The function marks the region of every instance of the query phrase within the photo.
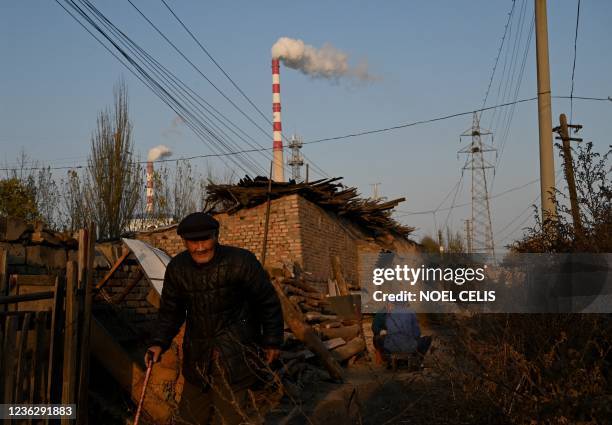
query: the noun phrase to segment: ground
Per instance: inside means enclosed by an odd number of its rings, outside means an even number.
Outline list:
[[[327,424],[338,425],[358,424],[362,425],[413,424],[462,424],[500,423],[500,417],[493,412],[482,411],[482,405],[475,405],[472,396],[469,403],[463,388],[457,388],[445,365],[454,364],[453,352],[457,345],[455,329],[461,324],[461,317],[447,315],[443,317],[419,317],[423,334],[433,336],[432,345],[420,369],[412,370],[402,367],[395,371],[389,369],[384,365],[377,365],[365,355],[346,368],[346,381],[340,384],[327,379],[313,378],[303,383],[299,391],[299,397],[285,397],[266,417],[266,424],[283,425],[294,424],[323,425]],[[103,422],[95,421],[91,423],[120,424],[132,424],[134,406],[123,397],[115,397],[116,407],[100,406],[97,396],[91,404],[98,409],[98,419],[104,417]],[[366,322],[364,327],[369,350],[372,354],[370,322]]]
[[[421,319],[423,335],[432,335],[433,341],[430,351],[426,357],[421,370],[412,371],[401,367],[396,371],[390,370],[384,365],[376,365],[364,358],[347,368],[346,382],[342,384],[320,381],[305,385],[302,391],[302,405],[296,409],[295,405],[286,399],[268,418],[270,424],[331,424],[335,425],[364,424],[460,424],[493,423],[494,419],[484,412],[466,405],[461,389],[453,387],[453,381],[449,376],[445,376],[444,365],[451,361],[449,349],[454,342],[454,333],[448,325],[448,316],[443,324]],[[369,325],[365,324],[366,336],[370,341]],[[294,414],[290,420],[285,420],[292,410]]]

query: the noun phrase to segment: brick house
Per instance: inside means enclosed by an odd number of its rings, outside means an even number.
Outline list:
[[[321,197],[321,182],[316,192],[311,191],[308,184],[274,183],[273,194],[277,197],[271,200],[266,260],[266,267],[279,267],[296,263],[311,276],[312,280],[326,282],[330,274],[330,256],[339,256],[347,282],[358,285],[359,268],[366,266],[359,262],[360,253],[376,253],[386,250],[405,253],[416,252],[417,246],[408,236],[412,229],[401,225],[390,218],[389,210],[404,199],[387,202],[379,202],[359,199],[354,196],[346,196],[347,190],[337,192],[335,184],[324,188],[325,196]],[[220,243],[248,248],[261,260],[267,205],[259,190],[255,195],[251,189],[247,198],[240,196],[239,185],[223,185],[222,190],[232,191],[233,200],[240,199],[240,204],[222,208],[215,216],[220,222]],[[176,233],[176,225],[138,233],[135,238],[148,242],[173,256],[184,249],[181,239]],[[383,207],[378,212],[375,224],[369,224],[365,217],[378,207]],[[212,188],[217,198],[229,199],[225,192]],[[353,202],[356,207],[352,207],[350,214],[342,207],[346,201]],[[356,190],[350,189],[350,194],[356,195]],[[335,195],[343,196],[336,201]]]

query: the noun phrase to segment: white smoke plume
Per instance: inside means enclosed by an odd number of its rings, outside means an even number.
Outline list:
[[[167,139],[170,139],[174,137],[181,137],[182,133],[181,128],[184,123],[184,121],[181,117],[177,115],[172,121],[169,127],[163,130],[162,131],[162,136]]]
[[[150,149],[148,153],[148,157],[147,160],[150,161],[157,161],[155,160],[166,158],[172,155],[171,151],[167,146],[163,145],[159,145],[155,147]]]
[[[280,37],[272,47],[271,52],[273,58],[281,60],[285,66],[299,71],[314,78],[320,78],[337,80],[346,77],[363,82],[377,80],[379,78],[369,73],[367,62],[363,61],[353,68],[348,64],[348,55],[330,44],[326,43],[319,49],[304,43],[302,40],[285,37]]]

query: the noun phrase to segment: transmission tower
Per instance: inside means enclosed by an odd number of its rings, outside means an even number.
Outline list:
[[[471,137],[471,141],[469,145],[458,152],[462,154],[470,155],[464,169],[471,170],[471,184],[472,210],[469,228],[470,234],[468,237],[471,242],[471,251],[475,253],[494,255],[494,247],[488,190],[487,185],[487,175],[486,170],[495,168],[484,157],[485,152],[497,152],[493,146],[483,142],[483,136],[491,136],[492,141],[492,133],[491,131],[480,128],[478,115],[474,112],[472,127],[460,135],[461,141],[465,137]]]
[[[301,180],[301,168],[304,164],[303,156],[301,154],[300,149],[302,148],[303,144],[302,138],[295,135],[293,135],[290,140],[289,147],[291,150],[291,156],[287,162],[290,167],[291,165],[292,173],[292,179],[297,182]]]
[[[473,252],[472,245],[472,236],[471,225],[471,221],[472,220],[469,219],[465,220],[466,230],[467,253],[470,254]]]

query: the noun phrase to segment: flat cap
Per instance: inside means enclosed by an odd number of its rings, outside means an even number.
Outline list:
[[[187,215],[179,224],[177,230],[178,235],[185,239],[192,240],[203,240],[212,238],[215,235],[219,228],[219,223],[212,215],[201,212],[197,212]]]

